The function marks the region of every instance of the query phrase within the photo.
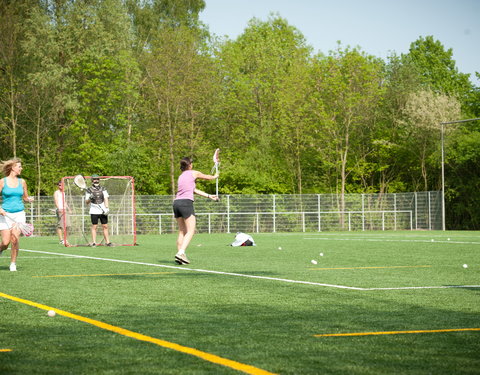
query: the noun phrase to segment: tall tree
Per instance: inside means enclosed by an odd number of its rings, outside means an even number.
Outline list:
[[[448,125],[448,129],[452,128],[445,140],[445,175],[446,221],[447,228],[451,230],[478,230],[480,227],[480,214],[478,210],[480,203],[480,197],[478,193],[478,187],[480,184],[480,175],[478,172],[478,165],[480,165],[480,119],[462,124],[453,125]]]
[[[440,123],[454,120],[459,118],[460,114],[460,104],[457,99],[443,94],[437,94],[430,90],[415,92],[410,95],[404,109],[405,121],[405,126],[407,127],[408,141],[405,145],[409,150],[415,154],[420,167],[420,176],[422,183],[418,183],[416,187],[427,191],[429,187],[428,161],[436,151],[438,152],[440,142]],[[438,171],[438,158],[433,158],[434,168]],[[435,189],[439,189],[438,180]]]
[[[29,11],[37,6],[36,1],[32,0],[26,0],[10,1],[4,0],[0,2],[0,144],[2,145],[0,153],[1,158],[8,158],[13,156],[17,156],[18,151],[19,125],[19,117],[18,108],[19,104],[22,100],[22,86],[25,81],[25,73],[28,66],[23,51],[22,45],[26,29],[25,22],[29,17]]]
[[[124,147],[126,139],[132,135],[132,109],[135,105],[139,83],[139,70],[131,49],[133,42],[131,23],[126,10],[121,0],[95,0],[87,2],[78,2],[67,4],[63,24],[59,26],[62,34],[67,63],[74,83],[78,107],[71,115],[72,123],[65,133],[66,141],[65,155],[69,157],[68,164],[83,165],[83,173],[106,173],[112,170],[112,161],[109,155],[119,147]]]
[[[372,151],[371,143],[373,131],[376,125],[377,113],[383,90],[381,85],[383,64],[379,60],[356,49],[347,48],[343,50],[339,45],[338,49],[325,58],[320,56],[316,59],[314,71],[315,91],[312,97],[318,108],[316,112],[317,116],[318,135],[317,148],[326,164],[330,165],[335,169],[336,187],[337,191],[340,195],[339,210],[343,211],[345,207],[344,197],[347,190],[348,177],[351,175],[358,178],[365,172],[361,167],[366,162],[366,158]]]
[[[208,142],[205,138],[206,130],[211,111],[219,91],[219,85],[220,81],[212,60],[202,38],[196,31],[183,26],[170,27],[166,25],[151,41],[151,47],[144,53],[143,62],[145,69],[144,90],[144,102],[149,125],[149,130],[158,148],[157,156],[159,161],[167,159],[169,182],[169,192],[174,194],[176,187],[175,177],[178,171],[176,160],[181,154],[192,156],[199,153],[201,146]]]
[[[464,106],[468,100],[472,88],[472,84],[469,80],[469,74],[459,72],[453,57],[453,52],[452,48],[446,49],[440,41],[434,39],[432,35],[424,37],[420,37],[410,45],[409,53],[402,56],[404,60],[412,63],[415,67],[421,78],[423,84],[434,91],[457,97]]]
[[[306,124],[302,117],[303,106],[296,106],[305,98],[308,60],[310,51],[302,34],[285,20],[273,14],[268,21],[263,22],[254,18],[249,23],[243,34],[233,41],[227,41],[219,54],[220,63],[223,70],[225,91],[221,118],[223,143],[229,145],[232,158],[241,160],[230,173],[242,180],[237,190],[232,188],[231,192],[279,192],[300,191],[302,185],[300,157],[305,142],[304,131]],[[255,174],[250,173],[251,165],[255,165]]]

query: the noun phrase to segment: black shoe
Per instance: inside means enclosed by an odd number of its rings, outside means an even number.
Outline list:
[[[92,247],[96,247],[96,243],[90,243],[89,246]]]
[[[111,247],[115,246],[113,244],[113,243],[110,242],[106,244],[106,246]]]

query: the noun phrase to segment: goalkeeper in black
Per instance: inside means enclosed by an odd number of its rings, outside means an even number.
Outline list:
[[[108,200],[109,194],[105,187],[100,185],[100,177],[95,174],[91,176],[92,186],[87,189],[85,197],[87,204],[90,204],[90,214],[92,226],[91,229],[92,243],[89,245],[95,247],[97,244],[96,239],[98,222],[100,221],[106,246],[113,246],[109,239],[108,226],[108,220],[109,204]]]

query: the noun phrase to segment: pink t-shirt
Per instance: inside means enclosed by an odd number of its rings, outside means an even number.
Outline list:
[[[188,199],[194,201],[194,191],[196,186],[195,179],[193,175],[192,170],[186,170],[179,176],[178,181],[178,189],[175,200],[182,199]]]

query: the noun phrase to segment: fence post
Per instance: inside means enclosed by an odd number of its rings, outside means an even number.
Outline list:
[[[33,203],[34,202],[30,202],[30,221],[33,225],[34,219],[34,208],[35,210]],[[38,204],[40,204],[40,201],[38,201]],[[37,215],[40,215],[40,211],[39,209],[39,214]]]
[[[366,195],[362,193],[361,195],[362,199],[362,231],[365,231],[365,214],[364,210],[365,212],[364,201],[364,195]]]
[[[318,232],[321,232],[321,199],[320,194],[317,194],[318,208]]]
[[[417,192],[414,192],[415,216],[415,229],[418,230],[418,207]]]
[[[397,195],[398,194],[394,193],[394,230],[397,230],[397,203],[396,199]]]
[[[430,192],[428,192],[428,230],[432,230],[432,216],[430,197]]]
[[[273,233],[277,232],[276,231],[276,198],[275,194],[271,195],[273,196]],[[258,233],[258,230],[257,231]]]
[[[82,224],[82,232],[85,232],[85,220],[83,218],[85,215],[85,204],[86,204],[84,199],[81,199],[82,205],[81,204],[82,208],[81,210]]]
[[[227,195],[227,233],[230,233],[230,195]]]

